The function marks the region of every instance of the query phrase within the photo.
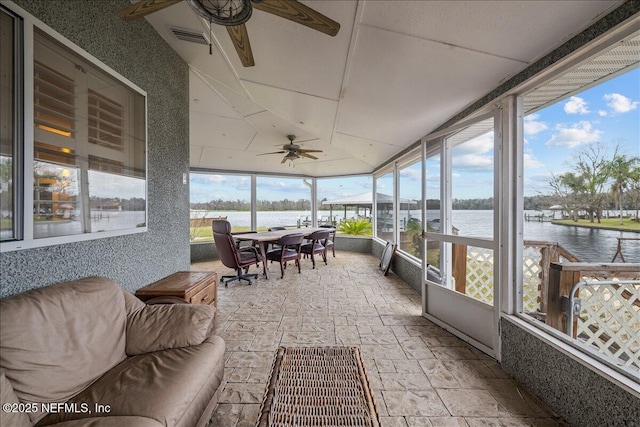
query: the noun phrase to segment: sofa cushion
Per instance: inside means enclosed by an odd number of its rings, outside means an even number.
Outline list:
[[[211,336],[201,345],[148,353],[128,358],[108,372],[89,387],[71,400],[71,402],[86,403],[91,407],[96,403],[110,406],[109,417],[139,416],[153,419],[166,426],[184,425],[189,426],[194,425],[222,382],[223,377],[225,345],[221,337]],[[38,423],[38,427],[52,425],[60,422],[95,417],[97,414],[69,413],[51,413]]]
[[[125,338],[126,318],[123,292],[117,284],[105,278],[92,277],[36,289],[0,300],[0,363],[18,398],[23,402],[64,402],[77,394],[98,378],[125,358]],[[44,414],[31,412],[30,417],[33,423]]]
[[[0,426],[23,427],[30,427],[31,423],[26,411],[21,409],[18,405],[20,403],[10,383],[5,376],[4,371],[0,371],[0,403],[2,403],[4,407],[0,411]],[[4,406],[8,404],[10,405],[8,410]]]
[[[204,305],[179,304],[171,305],[151,305],[147,306],[143,304],[141,308],[131,313],[127,318],[127,330],[126,353],[130,356],[155,351],[184,347],[201,344],[207,337],[214,318],[215,310],[212,306]]]

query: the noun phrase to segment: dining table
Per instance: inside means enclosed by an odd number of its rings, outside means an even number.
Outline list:
[[[233,234],[234,239],[238,241],[249,241],[258,242],[259,250],[264,260],[263,265],[263,272],[266,279],[268,279],[268,268],[266,260],[266,248],[269,243],[277,243],[280,238],[286,235],[295,234],[302,234],[305,238],[317,231],[323,230],[332,231],[332,228],[324,227],[305,227],[301,228],[295,228],[262,232],[254,232]]]

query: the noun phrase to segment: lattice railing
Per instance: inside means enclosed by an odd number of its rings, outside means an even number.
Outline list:
[[[578,290],[578,298],[573,300],[579,302],[579,312],[575,318],[576,338],[586,345],[594,348],[612,358],[617,360],[618,364],[629,367],[635,370],[640,370],[640,280],[622,284],[612,282],[599,282],[594,280],[582,282],[575,286]]]
[[[620,366],[640,373],[640,263],[599,263],[565,262],[551,264],[550,271],[547,303],[546,324],[576,339],[581,345],[596,350]]]
[[[561,260],[577,260],[576,257],[554,242],[525,241],[523,253],[523,311],[528,312],[545,312],[545,298],[548,279],[548,267],[550,262]],[[463,253],[466,264],[465,269],[466,274],[464,288],[456,288],[465,294],[488,304],[493,304],[493,251],[485,248],[471,247],[465,247]]]
[[[526,312],[535,312],[540,311],[541,306],[542,268],[542,251],[537,247],[525,246],[523,252],[523,310]]]
[[[465,294],[473,298],[488,304],[493,304],[494,274],[494,257],[493,250],[484,248],[474,247],[468,247],[467,255],[466,278],[466,289]]]

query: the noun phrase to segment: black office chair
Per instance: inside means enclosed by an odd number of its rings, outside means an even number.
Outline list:
[[[232,275],[222,276],[220,280],[227,286],[229,282],[237,280],[243,280],[248,281],[250,286],[252,283],[252,278],[257,280],[258,274],[247,274],[249,267],[254,263],[257,267],[259,262],[265,262],[265,260],[256,248],[252,246],[243,248],[238,248],[236,242],[231,233],[231,226],[229,222],[225,220],[213,221],[212,225],[214,240],[218,254],[222,262],[225,266],[236,270],[236,275]],[[242,269],[245,269],[245,274],[242,274]]]

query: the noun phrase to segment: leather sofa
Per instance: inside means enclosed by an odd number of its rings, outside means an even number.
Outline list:
[[[16,427],[25,426],[91,427],[130,426],[150,427],[165,426],[207,426],[222,389],[225,345],[221,338],[211,334],[215,309],[211,306],[183,304],[167,305],[146,305],[109,279],[97,276],[36,289],[0,300],[0,401],[3,405],[0,414],[0,425]]]

